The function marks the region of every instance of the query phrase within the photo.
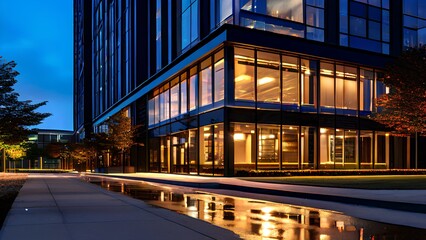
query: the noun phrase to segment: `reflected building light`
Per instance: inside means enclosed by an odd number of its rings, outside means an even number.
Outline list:
[[[320,132],[321,134],[325,134],[327,131],[327,129],[325,128],[320,128]]]
[[[245,140],[245,134],[241,133],[234,133],[234,140],[237,141],[241,141]]]
[[[386,133],[385,136],[388,137],[391,135],[388,133]]]
[[[255,130],[251,130],[250,133],[253,134],[255,133]]]
[[[164,202],[165,200],[164,192],[162,191],[160,194],[160,201]]]
[[[260,78],[258,81],[258,85],[262,85],[275,81],[275,78],[269,77],[262,77],[264,78]]]

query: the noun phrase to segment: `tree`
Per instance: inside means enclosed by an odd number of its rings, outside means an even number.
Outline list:
[[[123,166],[123,170],[124,172],[125,161],[125,157],[124,155],[129,148],[134,144],[134,130],[131,124],[131,119],[127,115],[127,111],[124,109],[118,113],[109,118],[106,122],[108,126],[108,137],[111,142],[116,150],[118,150],[122,153],[121,156],[121,162]]]
[[[378,100],[378,106],[384,109],[379,113],[372,117],[377,121],[385,125],[393,130],[395,134],[402,135],[409,135],[415,133],[419,133],[426,136],[426,49],[426,45],[421,47],[409,49],[401,54],[402,55],[386,68],[384,82],[386,86],[390,87],[390,93],[382,96]]]
[[[52,114],[48,113],[43,113],[35,112],[38,108],[46,104],[46,101],[33,104],[31,100],[22,101],[18,100],[19,94],[14,91],[13,86],[17,82],[16,77],[20,74],[13,68],[17,67],[14,61],[6,62],[0,56],[0,134],[0,147],[3,151],[3,165],[5,170],[5,148],[9,145],[15,145],[20,143],[27,139],[29,134],[35,132],[27,127],[37,125],[46,118]]]

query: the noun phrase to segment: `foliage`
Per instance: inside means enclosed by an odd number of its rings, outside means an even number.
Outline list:
[[[1,121],[0,130],[0,142],[7,144],[16,144],[21,142],[28,138],[28,134],[34,132],[27,127],[40,124],[42,120],[51,115],[50,113],[41,113],[34,111],[46,104],[46,101],[33,104],[30,100],[22,101],[18,100],[19,94],[14,91],[13,86],[17,82],[16,77],[20,74],[13,68],[17,67],[15,61],[6,62],[0,58],[0,123]]]
[[[131,147],[134,143],[133,138],[134,134],[134,130],[131,124],[131,119],[127,115],[127,110],[122,110],[107,120],[108,130],[108,137],[111,142],[115,148],[124,151]]]
[[[5,149],[8,156],[10,158],[14,160],[20,159],[21,158],[25,156],[26,156],[26,150],[27,150],[23,144],[16,144],[14,145],[7,145]]]
[[[391,64],[387,68],[385,74],[384,82],[391,90],[389,94],[384,95],[378,99],[378,106],[384,109],[373,117],[377,121],[393,129],[395,134],[404,135],[408,135],[416,132],[426,136],[426,50],[426,46],[421,47],[409,49],[405,52]]]

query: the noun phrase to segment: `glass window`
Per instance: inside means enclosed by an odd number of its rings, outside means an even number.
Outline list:
[[[155,103],[154,98],[153,98],[148,101],[148,125],[151,125],[155,124]]]
[[[191,28],[191,42],[192,42],[199,38],[198,37],[198,0],[195,1],[194,0],[191,6],[191,20],[190,24]]]
[[[169,119],[170,118],[169,106],[170,99],[169,98],[169,89],[165,90],[163,90],[163,91],[160,95],[160,121],[164,121]],[[162,87],[165,88],[166,88],[166,86]]]
[[[343,141],[344,147],[344,153],[343,151],[344,157],[344,167],[347,168],[358,168],[357,163],[358,158],[357,154],[358,150],[358,142],[357,131],[355,130],[344,130],[344,143]]]
[[[302,105],[307,106],[301,110],[305,111],[311,111],[315,110],[316,105],[317,73],[316,75],[317,67],[317,62],[313,60],[302,59],[301,62],[301,98],[302,96],[301,103]]]
[[[235,91],[235,100],[240,100],[253,101],[255,100],[254,85],[254,51],[246,49],[239,48],[235,48],[235,77],[234,81],[235,87],[234,85]]]
[[[316,6],[322,8],[324,8],[325,4],[324,6],[324,0],[306,0],[306,4],[308,4],[312,6]]]
[[[316,135],[316,128],[314,127],[301,127],[300,145],[300,149],[302,164],[302,168],[304,169],[308,169],[315,168],[316,150],[316,144],[317,140]]]
[[[351,109],[357,109],[357,73],[356,68],[342,66],[338,65],[336,68],[336,108]]]
[[[280,161],[279,143],[280,141],[280,127],[276,125],[263,125],[259,124],[258,127],[258,169],[279,169]]]
[[[367,131],[361,130],[360,133],[360,158],[361,168],[370,168],[373,166],[371,166],[373,158],[373,132],[371,131]]]
[[[189,86],[190,90],[189,94],[189,110],[191,111],[196,109],[198,105],[198,76],[197,67],[193,67],[190,71],[190,75]]]
[[[187,80],[186,73],[185,73],[181,75],[180,92],[180,114],[184,114],[187,113],[188,104],[187,93]]]
[[[334,102],[335,100],[335,94],[334,96],[335,88],[334,66],[334,65],[330,63],[325,63],[321,62],[320,67],[320,103],[322,107],[329,108],[334,108],[335,104]],[[326,111],[326,109],[322,108],[321,107],[321,111]],[[334,109],[331,111],[334,112]]]
[[[224,166],[224,162],[223,141],[223,124],[215,124],[217,125],[212,125],[200,127],[200,154],[199,158],[200,164],[200,174],[217,175],[223,175]]]
[[[161,45],[162,45],[161,40],[161,0],[157,0],[156,3],[156,68],[157,70],[161,69],[162,56]]]
[[[350,14],[354,16],[357,16],[363,18],[367,18],[367,5],[353,1],[350,1]]]
[[[233,131],[234,156],[234,165],[235,171],[241,170],[245,170],[247,171],[255,169],[256,155],[256,141],[255,124],[233,123],[232,122],[231,127]]]
[[[209,58],[202,62],[201,64],[200,83],[199,81],[200,87],[200,106],[205,106],[211,104],[213,99],[212,98],[212,72],[211,59],[209,56]]]
[[[381,9],[376,7],[369,6],[368,9],[368,15],[370,20],[372,20],[380,22],[382,18],[381,15]]]
[[[160,171],[163,172],[169,172],[170,154],[169,155],[170,141],[170,137],[168,136],[164,136],[166,137],[161,137],[160,156]]]
[[[280,71],[279,73],[280,56],[277,54],[268,53],[264,52],[258,52],[257,57],[257,101],[261,102],[280,103]]]
[[[175,85],[171,88],[170,105],[170,117],[173,118],[178,116],[179,114],[179,78],[176,79],[172,81],[172,86],[173,84]]]
[[[158,95],[154,97],[154,108],[155,106],[154,115],[155,113],[154,118],[154,123],[159,123],[160,119],[160,99],[159,95]]]
[[[200,154],[199,158],[200,166],[200,173],[203,174],[213,174],[213,162],[214,158],[213,151],[214,132],[213,134],[214,127],[212,126],[203,126],[205,127],[200,127],[200,141],[199,145],[200,149]]]
[[[283,169],[287,166],[291,168],[298,168],[299,158],[299,127],[297,126],[282,126],[282,157]]]
[[[198,33],[199,35],[198,27],[199,29],[198,8],[198,0],[190,1],[186,0],[182,0],[181,5],[182,9],[180,17],[181,17],[181,23],[180,21],[181,27],[181,49],[185,49],[190,43],[198,39]]]
[[[348,0],[340,0],[340,6],[339,4],[340,12],[340,32],[343,33],[348,33]]]
[[[218,19],[217,23],[220,23],[224,21],[230,16],[232,15],[233,3],[232,5],[233,1],[231,0],[216,0],[216,4],[218,11]]]
[[[214,60],[215,61],[214,68],[214,102],[218,102],[222,100],[224,100],[224,65],[223,50],[219,51],[216,55],[215,53]]]
[[[268,0],[266,1],[267,7],[267,13],[268,15],[280,18],[298,22],[303,22],[303,0]],[[258,1],[255,2],[255,3],[255,9],[257,6]],[[263,3],[259,3],[260,5]]]
[[[319,8],[307,6],[306,9],[306,24],[312,26],[317,27],[324,28],[324,10]]]
[[[350,16],[350,33],[353,35],[362,37],[366,37],[366,20],[362,18]]]
[[[181,49],[183,49],[190,44],[190,11],[186,11],[182,13],[181,22],[182,26],[181,29]]]
[[[372,101],[373,99],[373,89],[374,75],[372,71],[371,70],[367,70],[361,69],[360,72],[360,111],[372,112],[373,103]]]
[[[217,176],[223,176],[224,174],[224,133],[223,124],[217,124],[213,126],[214,147],[214,175]]]
[[[282,59],[282,103],[285,105],[290,105],[299,106],[299,65],[297,57],[283,56]]]
[[[334,168],[335,152],[335,130],[331,128],[320,128],[319,150],[320,168]],[[339,155],[340,153],[339,152],[338,157],[340,157]]]
[[[369,28],[368,33],[369,31],[368,37],[371,39],[376,40],[380,40],[381,28],[380,23],[372,21],[369,21]]]
[[[380,165],[382,165],[386,166],[386,164],[388,161],[389,156],[388,152],[389,146],[389,135],[384,133],[385,132],[377,132],[376,135],[375,147],[376,151],[375,155],[375,161],[376,167],[378,164],[380,169]]]
[[[191,129],[190,131],[189,129],[188,140],[188,152],[189,170],[190,174],[196,174],[199,172],[198,169],[198,130],[196,129]]]

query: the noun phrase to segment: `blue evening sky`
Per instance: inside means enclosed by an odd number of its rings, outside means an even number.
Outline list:
[[[43,101],[48,101],[47,105],[37,109],[41,112],[49,112],[53,114],[36,128],[49,129],[72,130],[73,126],[73,40],[73,0],[0,0],[0,56],[7,61],[14,60],[17,64],[16,68],[20,73],[15,89],[20,95],[20,100],[31,100],[36,103]]]

